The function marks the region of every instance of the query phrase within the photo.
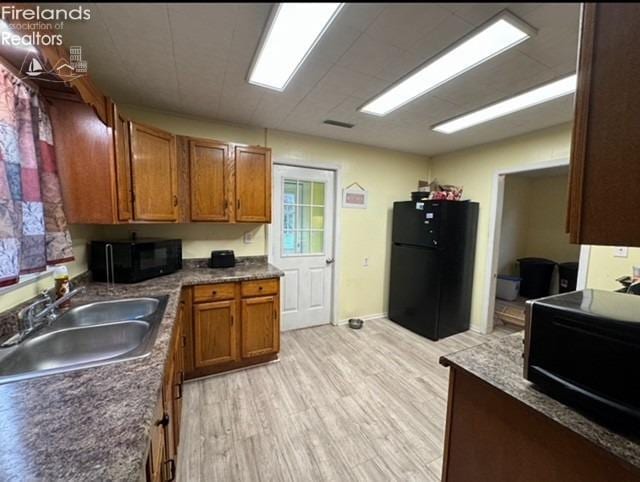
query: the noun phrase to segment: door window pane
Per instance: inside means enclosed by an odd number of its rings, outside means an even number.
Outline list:
[[[299,200],[300,204],[304,204],[309,205],[312,203],[312,187],[313,183],[309,181],[298,181],[299,184],[300,194]]]
[[[311,253],[324,253],[324,231],[311,231]]]
[[[282,256],[309,255],[324,255],[325,193],[325,183],[321,182],[291,179],[284,179],[282,195],[282,252]]]
[[[324,196],[325,196],[324,192],[325,184],[320,182],[313,182],[313,197],[312,195],[313,205],[324,206]]]
[[[312,215],[311,228],[316,229],[324,229],[324,207],[312,207]]]
[[[283,202],[286,206],[286,204],[295,204],[297,201],[297,181],[293,180],[285,180],[284,189]]]
[[[296,244],[297,246],[296,237],[296,232],[292,231],[283,231],[282,242],[282,246],[283,254],[288,255],[296,253]]]

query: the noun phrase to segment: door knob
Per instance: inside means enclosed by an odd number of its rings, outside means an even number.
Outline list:
[[[334,263],[335,261],[335,259],[333,258],[327,258],[326,260],[326,264],[329,265]]]

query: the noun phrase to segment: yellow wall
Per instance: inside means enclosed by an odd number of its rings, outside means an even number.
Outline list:
[[[292,133],[226,124],[205,119],[189,118],[132,106],[124,106],[123,111],[131,118],[178,134],[267,146],[271,147],[274,162],[294,161],[335,165],[340,167],[342,184],[339,190],[356,181],[369,191],[368,209],[340,209],[341,218],[339,243],[340,257],[338,286],[339,290],[339,319],[385,313],[387,309],[390,247],[390,217],[393,201],[409,199],[411,191],[416,189],[418,179],[426,179],[428,172],[428,157]],[[232,225],[192,224],[186,225],[136,226],[135,230],[139,235],[176,236],[184,239],[183,249],[185,257],[207,257],[212,249],[234,249],[237,255],[252,255],[267,254],[266,228],[258,225]],[[134,229],[128,226],[103,229],[104,234],[124,234]],[[254,230],[254,243],[249,245],[243,244],[242,235],[247,230]],[[369,257],[369,267],[362,266],[364,257]]]
[[[528,219],[525,247],[523,257],[541,257],[550,259],[560,263],[579,261],[580,247],[569,242],[569,235],[565,232],[566,226],[566,211],[568,180],[568,174],[548,177],[535,177],[530,179],[529,203],[527,215]]]
[[[18,287],[11,287],[7,290],[0,291],[0,313],[37,295],[44,290],[53,287],[53,279],[51,273],[35,281],[26,283]],[[70,276],[73,277],[86,271],[87,267],[87,248],[86,250],[87,240],[92,238],[94,232],[94,228],[90,226],[76,225],[69,226],[73,242],[73,249],[75,261],[67,264]]]
[[[614,247],[608,246],[592,246],[590,254],[587,283],[587,287],[596,289],[613,290],[623,287],[619,283],[614,280],[622,276],[632,275],[633,266],[640,266],[640,248],[629,248],[628,257],[624,258],[614,257]]]
[[[487,316],[483,311],[487,296],[486,273],[489,246],[490,214],[494,176],[495,172],[518,166],[568,158],[570,146],[570,124],[562,125],[528,134],[443,155],[433,157],[430,163],[432,176],[436,177],[440,183],[462,185],[464,189],[464,196],[480,203],[471,318],[472,328],[484,332],[487,327]]]

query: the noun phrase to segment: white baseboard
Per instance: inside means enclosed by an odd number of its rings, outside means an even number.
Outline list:
[[[358,318],[367,321],[380,318],[386,318],[388,314],[388,313],[384,312],[386,313],[381,313],[365,315],[361,316],[353,316],[349,318]],[[340,325],[347,324],[349,320],[350,319],[342,319],[344,320],[340,320],[334,325]]]

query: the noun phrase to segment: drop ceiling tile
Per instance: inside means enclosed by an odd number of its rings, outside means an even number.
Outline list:
[[[334,22],[320,39],[307,58],[307,60],[319,60],[334,63],[338,62],[345,53],[362,34],[361,30],[348,26],[338,27]]]
[[[334,21],[334,25],[341,29],[345,27],[350,27],[360,31],[364,32],[383,10],[386,6],[383,4],[349,3],[347,3]]]
[[[404,50],[409,49],[426,32],[432,30],[448,16],[450,12],[436,4],[426,4],[395,4],[386,7],[383,11],[367,29],[366,33],[369,37]]]
[[[389,44],[375,39],[365,33],[361,36],[356,41],[342,57],[338,62],[339,66],[358,72],[374,76],[383,70],[386,64],[392,59],[402,54],[402,50]]]
[[[364,74],[335,64],[329,71],[319,82],[317,86],[332,90],[337,93],[348,95],[352,95],[363,99],[367,99],[377,94],[390,84],[383,80],[370,75]]]
[[[409,50],[419,55],[425,61],[447,48],[473,30],[474,25],[452,14],[448,16],[439,24],[435,28],[424,34],[419,38]]]

